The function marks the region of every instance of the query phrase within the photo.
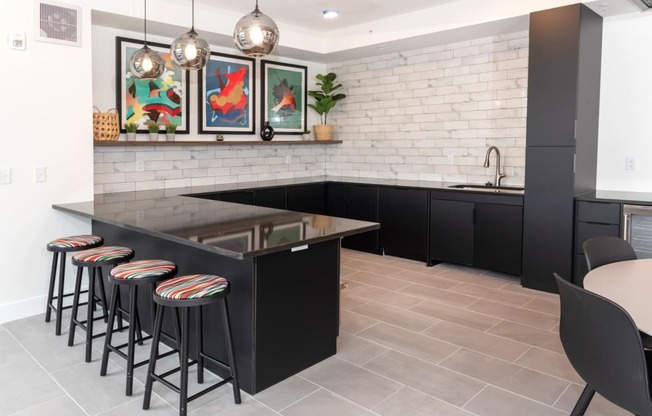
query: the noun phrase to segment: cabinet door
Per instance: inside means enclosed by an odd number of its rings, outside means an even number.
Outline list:
[[[497,271],[514,275],[520,275],[521,271],[522,237],[523,208],[519,206],[501,205],[496,204],[476,203],[475,208],[474,255],[473,263],[475,267]]]
[[[430,259],[437,261],[444,261],[469,265],[473,265],[474,215],[474,202],[468,202],[440,200],[430,199]]]
[[[231,191],[221,192],[219,195],[221,201],[252,205],[254,205],[254,192],[251,190],[242,190],[240,191]]]
[[[346,217],[346,185],[341,183],[326,183],[326,214],[330,216],[342,217]]]
[[[282,209],[286,208],[286,187],[279,187],[277,188],[260,189],[255,191],[255,205],[260,206],[272,208]]]
[[[375,222],[378,222],[378,187],[374,186],[353,184],[346,184],[346,218]],[[372,231],[343,238],[342,243],[342,247],[374,253],[378,253],[378,230]]]
[[[385,254],[404,258],[427,262],[428,212],[428,191],[424,189],[411,189],[387,187],[380,187],[379,192],[379,220],[381,224],[380,235],[380,244]]]
[[[326,201],[325,184],[321,183],[311,184],[287,187],[287,210],[319,214],[325,214],[326,208]]]

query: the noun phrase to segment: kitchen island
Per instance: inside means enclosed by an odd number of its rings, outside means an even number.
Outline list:
[[[123,245],[135,249],[136,259],[159,258],[176,262],[180,274],[207,273],[220,275],[228,279],[231,285],[231,292],[228,298],[241,388],[249,393],[254,394],[336,353],[339,316],[339,278],[340,238],[377,229],[377,223],[195,198],[177,190],[154,190],[97,195],[94,201],[53,205],[55,209],[92,219],[92,233],[103,236],[107,245]],[[219,308],[206,308],[204,317],[205,351],[221,359],[226,359]],[[151,296],[143,291],[139,297],[138,302],[143,328],[148,329],[151,323]],[[171,322],[165,322],[164,330],[173,333]],[[222,376],[222,369],[208,367]]]

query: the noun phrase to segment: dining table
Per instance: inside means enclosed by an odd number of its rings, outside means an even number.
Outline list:
[[[617,262],[601,266],[592,270],[585,276],[583,284],[585,289],[602,296],[618,304],[629,313],[639,330],[652,336],[652,259],[637,259]]]

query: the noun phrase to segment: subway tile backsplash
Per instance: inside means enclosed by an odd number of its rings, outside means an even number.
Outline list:
[[[337,145],[256,147],[251,145],[211,146],[193,146],[101,147],[95,147],[95,193],[102,193],[318,176],[322,175],[483,183],[493,178],[494,166],[482,168],[486,150],[491,144],[499,147],[505,172],[504,184],[523,185],[524,179],[527,90],[528,32],[521,31],[513,33],[334,64],[327,69],[337,73],[347,98],[328,115],[335,128],[335,137],[344,141]],[[314,87],[309,79],[309,89]]]

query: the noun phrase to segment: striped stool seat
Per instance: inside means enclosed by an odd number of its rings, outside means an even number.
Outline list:
[[[69,333],[68,346],[72,346],[74,342],[75,329],[78,327],[86,332],[86,344],[85,361],[90,363],[92,356],[92,339],[105,336],[105,332],[93,335],[93,321],[101,319],[108,323],[108,315],[106,297],[102,272],[102,267],[126,263],[134,257],[134,251],[130,248],[118,246],[102,246],[75,253],[72,257],[72,264],[78,267]],[[89,297],[86,320],[82,321],[78,319],[79,296],[84,268],[88,268],[89,288]],[[94,293],[98,290],[101,301],[103,315],[97,317],[93,317],[96,304]],[[122,318],[117,322],[122,330]]]
[[[101,262],[101,265],[111,265],[123,263],[134,257],[134,252],[131,248],[116,246],[104,246],[77,253],[72,256],[72,263],[81,266],[86,266],[97,267]]]
[[[146,359],[135,364],[135,343],[141,344],[153,336],[142,337],[139,309],[137,301],[138,297],[138,290],[140,286],[146,285],[147,295],[150,299],[156,283],[176,275],[177,267],[175,263],[164,260],[139,260],[122,264],[115,267],[110,271],[109,280],[113,287],[108,322],[103,351],[100,375],[105,376],[107,372],[110,351],[115,353],[127,361],[126,376],[126,395],[131,397],[133,389],[133,379],[134,369],[146,364],[150,361]],[[115,319],[120,324],[123,314],[127,314],[129,321],[128,327],[129,331],[127,342],[120,345],[112,345]],[[120,286],[127,286],[129,290],[129,310],[123,310],[120,305]],[[159,358],[178,352],[174,350],[160,356]],[[177,322],[175,322],[177,334],[179,331]],[[126,354],[120,350],[126,347]],[[152,311],[152,320],[155,315]]]
[[[50,323],[52,310],[56,315],[55,335],[61,335],[62,313],[63,310],[71,308],[71,305],[63,306],[63,301],[65,297],[73,296],[73,293],[64,294],[64,288],[66,253],[71,252],[76,252],[101,246],[103,243],[103,238],[95,235],[74,235],[53,240],[46,244],[46,250],[53,252],[53,256],[47,301],[45,321]],[[59,263],[59,281],[57,295],[54,295],[55,283],[57,279],[56,272],[58,261]],[[59,261],[59,254],[62,255]]]
[[[79,251],[97,247],[103,244],[103,238],[95,235],[76,235],[56,239],[49,242],[46,247],[48,251],[57,252],[68,252]]]
[[[232,384],[235,404],[241,403],[241,398],[227,300],[230,287],[228,280],[219,276],[207,274],[194,274],[181,276],[160,283],[155,290],[153,299],[156,304],[156,317],[153,334],[152,346],[147,374],[143,404],[143,409],[149,409],[153,384],[156,380],[180,394],[179,416],[187,415],[187,406],[189,402],[229,382]],[[157,358],[164,313],[166,308],[172,308],[175,316],[180,312],[180,324],[178,340],[179,367],[161,374],[156,373]],[[222,316],[222,325],[226,350],[226,357],[218,357],[205,354],[203,347],[203,308],[219,303],[220,308],[212,309],[213,313],[220,311]],[[200,385],[204,380],[204,366],[205,360],[224,371],[222,380],[190,396],[188,394],[188,367],[197,364],[197,381]],[[189,316],[191,307],[197,307],[195,315],[195,359],[189,362],[189,343],[190,333]],[[179,386],[172,384],[166,377],[177,372],[180,372]],[[213,331],[219,323],[212,318],[208,330]]]
[[[216,275],[200,274],[188,275],[180,276],[162,283],[156,288],[155,295],[162,299],[175,301],[182,300],[197,300],[214,296],[220,294],[228,289],[229,282],[224,278]]]

